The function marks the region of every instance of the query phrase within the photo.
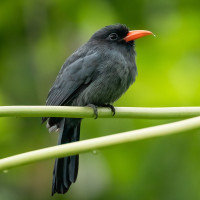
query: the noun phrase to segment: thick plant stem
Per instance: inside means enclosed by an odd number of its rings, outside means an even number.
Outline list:
[[[138,130],[121,133],[87,140],[51,147],[43,149],[25,153],[13,156],[6,158],[0,160],[0,170],[7,170],[14,167],[31,163],[47,159],[67,156],[98,149],[111,146],[143,139],[152,138],[152,137],[168,135],[190,130],[195,129],[200,127],[200,116],[197,117],[180,121],[171,123]]]
[[[200,107],[178,107],[154,108],[132,107],[116,107],[116,112],[115,116],[112,116],[112,111],[108,108],[98,108],[98,117],[101,118],[136,118],[157,119],[165,119],[186,118],[191,117],[200,116]],[[94,114],[93,109],[89,107],[55,106],[0,106],[0,117],[60,117],[83,118],[94,118]]]

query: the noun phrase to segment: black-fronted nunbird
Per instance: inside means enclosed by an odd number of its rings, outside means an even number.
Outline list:
[[[125,25],[117,24],[104,27],[93,34],[89,41],[83,45],[68,58],[63,65],[52,87],[49,92],[46,102],[46,105],[60,106],[89,106],[94,108],[96,117],[97,113],[96,107],[110,107],[114,113],[114,108],[112,105],[129,87],[135,80],[137,70],[135,60],[134,40],[141,37],[152,34],[150,31],[139,30],[129,31]],[[55,193],[66,193],[72,183],[76,181],[78,171],[79,159],[78,155],[56,159],[53,172],[52,195]],[[47,126],[50,132],[57,130],[59,130],[59,135],[58,144],[68,143],[78,141],[80,136],[80,131],[81,119],[66,118],[44,117],[43,122],[47,121]]]

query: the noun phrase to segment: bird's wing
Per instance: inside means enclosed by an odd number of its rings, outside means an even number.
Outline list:
[[[68,65],[64,64],[54,83],[52,88],[50,90],[46,101],[46,105],[61,105],[69,103],[72,100],[92,81],[92,78],[96,68],[97,63],[99,63],[99,60],[102,59],[101,56],[96,53],[92,53],[92,54],[84,56],[83,58],[80,58]]]

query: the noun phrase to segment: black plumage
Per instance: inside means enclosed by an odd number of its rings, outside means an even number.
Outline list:
[[[46,102],[46,105],[65,106],[86,106],[90,104],[97,106],[104,106],[112,104],[115,101],[124,93],[135,80],[137,72],[135,61],[134,38],[129,38],[130,33],[128,29],[125,25],[118,24],[104,27],[95,33],[88,42],[83,45],[68,58],[63,65],[52,87],[49,92]],[[76,181],[78,170],[78,155],[56,159],[53,174],[52,195],[55,193],[63,193],[67,192],[71,184]],[[48,118],[44,117],[43,122],[47,120],[47,126],[51,132],[52,131],[59,129],[59,137],[58,144],[68,143],[78,141],[80,136],[80,129],[81,119],[61,118],[52,117]]]

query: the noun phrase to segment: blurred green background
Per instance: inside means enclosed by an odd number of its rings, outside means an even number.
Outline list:
[[[20,1],[0,0],[0,105],[40,105],[45,104],[47,94],[61,66],[67,57],[82,44],[87,41],[94,32],[104,26],[117,23],[124,23],[131,29],[146,29],[152,31],[157,37],[146,37],[136,41],[138,76],[135,83],[121,99],[116,102],[114,106],[145,106],[149,107],[158,106],[199,106],[200,98],[200,4],[199,0],[162,0],[108,1],[104,0],[98,1],[48,0]],[[80,164],[78,180],[66,195],[55,195],[52,199],[86,200],[122,199],[153,200],[157,199],[168,200],[177,200],[200,199],[200,130],[197,130],[177,135],[150,139],[113,147],[80,155]],[[6,173],[0,173],[0,200],[42,200],[51,199],[51,184],[54,159],[10,170]],[[55,145],[57,141],[57,134],[49,134],[44,125],[40,124],[40,118],[0,118],[0,158],[32,150]],[[173,120],[104,119],[85,119],[82,124],[81,140],[165,123]]]

